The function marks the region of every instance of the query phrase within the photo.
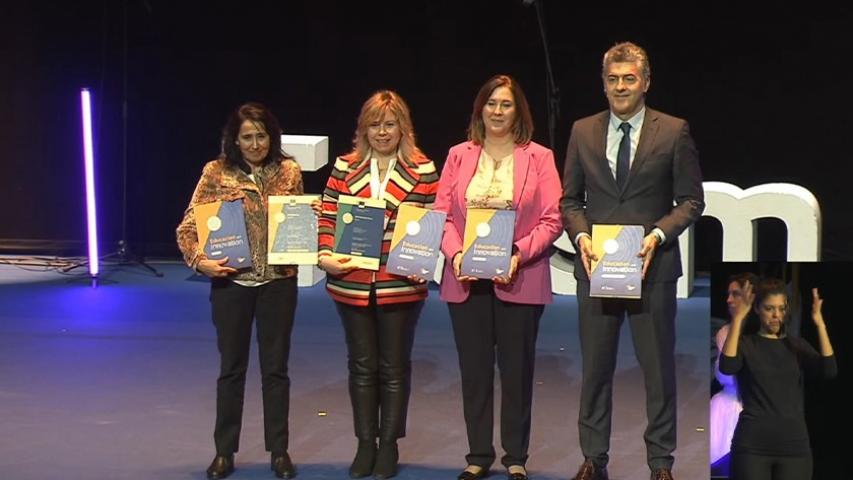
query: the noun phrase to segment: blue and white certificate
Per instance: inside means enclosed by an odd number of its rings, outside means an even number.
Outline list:
[[[363,269],[372,270],[378,270],[379,268],[385,223],[385,200],[340,195],[338,199],[334,247],[334,254],[351,257],[351,264]]]
[[[426,209],[405,204],[401,204],[397,211],[395,228],[392,237],[386,268],[388,273],[405,276],[414,275],[427,279],[434,275],[440,250],[440,244],[446,219],[446,213]]]
[[[228,260],[225,265],[239,270],[252,267],[252,259],[248,243],[242,199],[231,201],[219,201],[196,205],[193,209],[199,243],[208,259],[218,260],[228,256]]]
[[[476,209],[468,209],[463,244],[461,274],[484,279],[490,279],[496,276],[508,275],[509,271],[512,249],[515,220],[515,211],[511,210]]]
[[[318,225],[317,216],[311,207],[312,202],[319,199],[319,195],[296,195],[292,196],[270,196],[268,214],[268,264],[273,265],[312,265],[317,264],[318,256]]]
[[[592,229],[592,245],[593,253],[597,255],[598,261],[591,261],[590,297],[597,297],[637,299],[641,298],[642,275],[643,258],[636,256],[641,249],[644,236],[644,226],[630,225],[605,225],[593,224]]]

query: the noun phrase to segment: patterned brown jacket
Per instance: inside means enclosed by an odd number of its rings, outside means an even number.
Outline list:
[[[197,205],[217,201],[230,201],[242,199],[253,268],[228,277],[234,280],[263,281],[294,276],[297,272],[296,266],[267,265],[267,227],[268,195],[299,195],[303,193],[303,183],[299,165],[290,159],[270,163],[255,171],[255,182],[237,166],[227,166],[221,158],[209,162],[204,166],[202,174],[181,222],[177,228],[177,243],[188,266],[195,269],[200,261],[206,258],[202,248],[199,244],[193,208]]]

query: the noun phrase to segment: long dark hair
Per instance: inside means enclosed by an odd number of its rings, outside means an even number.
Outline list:
[[[223,129],[221,144],[221,156],[227,166],[241,166],[243,162],[242,154],[238,144],[238,136],[241,125],[247,120],[264,130],[270,136],[270,146],[267,156],[262,162],[264,166],[270,163],[284,159],[294,158],[281,150],[281,136],[282,132],[279,122],[267,107],[259,103],[250,102],[242,105],[230,114]]]

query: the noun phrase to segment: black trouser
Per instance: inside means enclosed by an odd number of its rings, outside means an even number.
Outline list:
[[[257,320],[257,337],[262,380],[265,444],[266,450],[277,454],[286,452],[288,447],[288,422],[290,382],[287,368],[290,346],[290,340],[297,300],[296,277],[272,281],[257,287],[244,287],[229,280],[217,279],[212,281],[210,297],[213,321],[217,332],[217,343],[220,354],[220,373],[217,383],[217,414],[214,435],[217,455],[229,455],[239,450],[239,441],[242,419],[244,391],[251,339],[253,318]]]
[[[644,376],[646,404],[647,427],[644,434],[647,452],[647,463],[651,469],[672,468],[674,451],[676,446],[676,391],[674,358],[675,338],[676,286],[675,282],[655,283],[643,283],[642,300],[589,298],[589,281],[577,281],[577,296],[579,307],[579,327],[583,374],[578,424],[581,448],[585,457],[600,467],[607,464],[611,429],[613,380],[616,364],[620,329],[626,315],[629,319],[635,354]]]
[[[741,453],[731,453],[730,480],[810,480],[812,476],[812,455],[798,456],[771,456]]]
[[[489,468],[495,460],[493,441],[495,360],[496,356],[501,380],[501,445],[505,452],[501,461],[504,466],[526,465],[530,435],[535,351],[539,322],[545,306],[504,302],[495,296],[492,281],[478,281],[472,284],[469,298],[463,303],[448,303],[459,360],[463,394],[463,408],[467,431],[469,450],[466,460],[468,464]]]
[[[417,321],[424,302],[420,301],[386,305],[376,305],[375,294],[371,293],[369,306],[364,307],[335,302],[345,331],[348,352],[349,392],[353,411],[354,429],[356,437],[361,440],[371,440],[379,437],[381,441],[392,441],[405,436],[408,405],[411,389],[411,355]]]

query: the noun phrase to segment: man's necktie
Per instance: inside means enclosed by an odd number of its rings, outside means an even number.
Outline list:
[[[624,122],[620,124],[619,129],[623,131],[623,136],[620,142],[617,155],[616,179],[619,190],[623,189],[628,177],[630,166],[630,151],[631,143],[630,134],[631,124]]]

